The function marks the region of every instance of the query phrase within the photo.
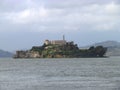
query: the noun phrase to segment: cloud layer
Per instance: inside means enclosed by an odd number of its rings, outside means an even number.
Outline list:
[[[119,36],[120,28],[120,24],[119,26],[120,20],[120,0],[0,0],[0,49],[2,49],[12,51],[19,49],[30,48],[34,45],[38,45],[42,44],[45,39],[60,39],[63,34],[65,34],[67,38],[67,40],[72,40],[79,44],[80,46],[82,45],[86,45],[90,43],[107,40],[115,40],[119,41],[120,35]]]
[[[11,31],[16,29],[17,30],[15,31],[20,30],[21,26],[23,30],[28,31],[39,31],[46,32],[48,31],[53,32],[57,31],[55,32],[61,31],[59,32],[67,31],[71,31],[78,30],[76,31],[83,30],[96,30],[100,31],[109,30],[119,30],[120,27],[119,26],[120,21],[118,20],[120,17],[120,9],[119,11],[120,5],[117,0],[89,0],[91,1],[85,0],[80,0],[82,1],[76,0],[65,0],[67,1],[61,0],[62,1],[54,0],[51,1],[47,0],[46,1],[40,0],[5,0],[1,0],[0,3],[1,4],[0,9],[0,22],[2,26],[1,27],[1,31],[4,30],[8,31],[11,30]],[[6,29],[6,24],[9,27],[7,28]]]

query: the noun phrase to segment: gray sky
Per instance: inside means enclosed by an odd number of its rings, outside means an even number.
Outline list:
[[[53,40],[54,39],[62,39],[62,35],[65,35],[67,40],[70,41],[70,40],[74,41],[80,46],[91,44],[95,42],[99,42],[103,41],[110,40],[120,41],[120,19],[120,0],[0,0],[0,49],[11,51],[14,51],[20,49],[28,49],[35,45],[42,45],[44,40],[47,39]]]

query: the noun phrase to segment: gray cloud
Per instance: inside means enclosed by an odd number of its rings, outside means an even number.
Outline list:
[[[119,25],[120,21],[118,20],[120,17],[120,12],[119,8],[120,8],[119,0],[0,0],[0,32],[3,33],[15,33],[17,37],[17,33],[25,33],[27,37],[30,37],[31,33],[35,33],[37,32],[46,34],[46,33],[52,37],[52,36],[57,35],[54,33],[61,33],[59,34],[69,33],[69,35],[74,35],[80,33],[80,32],[83,33],[92,32],[90,33],[97,32],[111,32],[115,31],[119,32],[120,30],[119,31],[120,26]],[[87,37],[89,34],[88,35],[84,34],[83,36],[81,33],[81,37],[82,35],[85,39],[84,35]],[[25,35],[24,35],[22,39],[18,40],[21,42]],[[75,37],[77,40],[77,36],[79,37],[79,35],[78,35]],[[6,42],[9,41],[7,37]],[[28,31],[30,35],[27,35]],[[24,40],[28,41],[27,40],[28,38]],[[20,35],[22,34],[18,35],[18,36],[22,36]],[[17,40],[17,44],[19,44],[18,42]],[[46,37],[48,36],[46,35],[45,35]],[[2,39],[2,38],[0,39],[1,41]],[[93,36],[92,39],[94,38]],[[4,45],[4,40],[3,43]]]
[[[38,7],[44,4],[45,7],[48,8],[78,8],[84,5],[95,4],[106,4],[112,2],[112,1],[117,3],[120,1],[118,0],[59,0],[61,1],[55,0],[33,0],[35,1],[31,0],[1,0],[0,3],[0,10],[3,11],[17,11],[22,10],[26,8]]]
[[[0,12],[7,12],[16,11],[16,12],[20,10],[23,10],[25,7],[25,3],[23,3],[23,0],[0,0]]]
[[[116,27],[114,26],[118,26],[118,21],[117,19],[119,18],[120,12],[119,10],[120,6],[119,4],[114,4],[116,3],[112,1],[114,0],[92,0],[88,1],[84,0],[78,1],[80,0],[69,0],[63,1],[53,0],[51,3],[49,0],[45,2],[36,0],[34,2],[31,0],[22,1],[18,0],[14,0],[8,1],[10,0],[3,0],[5,1],[1,1],[1,7],[4,12],[1,11],[1,23],[4,24],[2,21],[7,22],[5,26],[8,25],[9,27],[9,23],[14,26],[20,26],[21,27],[28,26],[28,30],[29,29],[29,25],[32,24],[34,25],[30,27],[32,28],[34,27],[35,29],[34,24],[37,28],[37,31],[47,31],[51,30],[55,31],[58,27],[59,28],[63,31],[66,30],[78,30],[82,28],[80,28],[81,26],[84,31],[84,25],[86,29],[86,26],[90,27],[92,29],[99,30],[110,30],[114,28]],[[6,7],[4,6],[7,5]],[[34,29],[32,30],[35,31]],[[18,27],[14,27],[16,28]],[[17,30],[19,30],[18,28]],[[7,31],[7,28],[6,29]],[[41,30],[38,30],[39,29]]]

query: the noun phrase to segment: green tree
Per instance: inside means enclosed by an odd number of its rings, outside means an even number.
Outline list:
[[[102,46],[97,46],[95,49],[95,54],[99,57],[103,57],[107,50],[108,49]]]

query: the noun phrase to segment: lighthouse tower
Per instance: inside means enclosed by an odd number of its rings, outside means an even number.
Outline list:
[[[63,34],[63,41],[65,41],[65,36]]]

